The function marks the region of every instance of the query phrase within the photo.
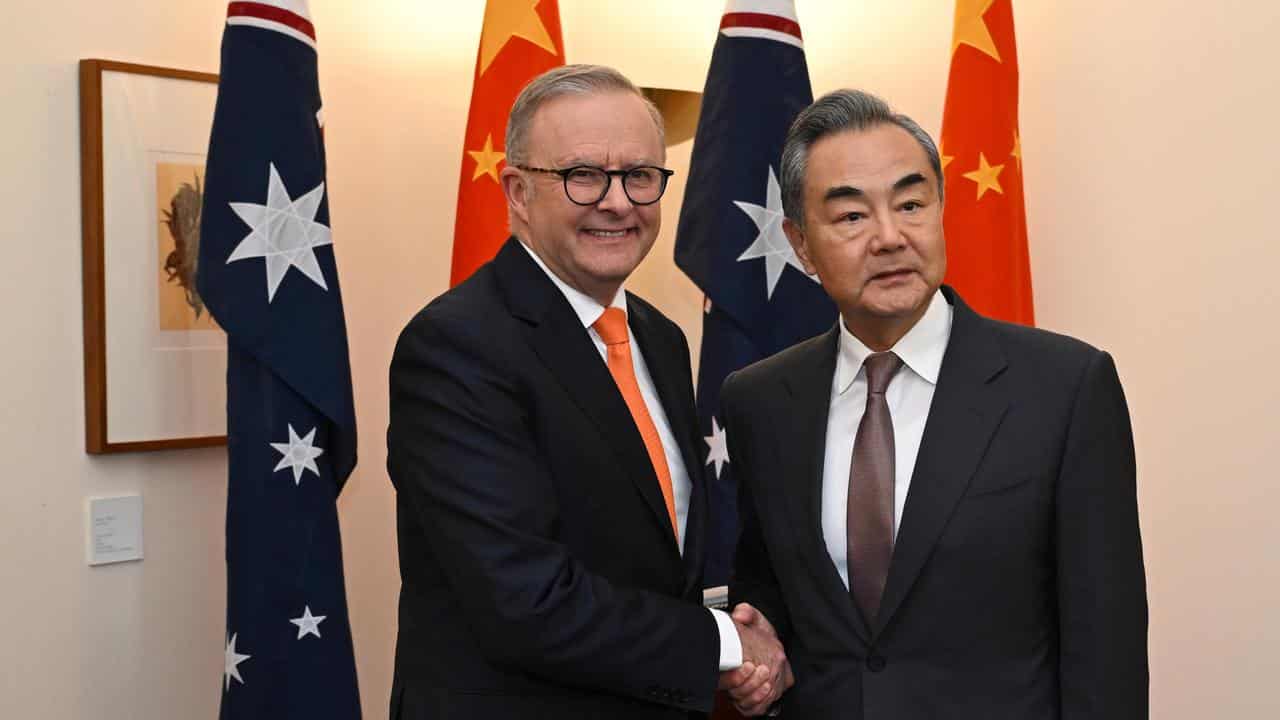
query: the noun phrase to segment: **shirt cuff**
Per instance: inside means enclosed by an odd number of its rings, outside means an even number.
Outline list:
[[[716,621],[719,633],[720,645],[720,652],[719,671],[733,670],[741,667],[743,660],[743,653],[740,638],[732,619],[727,613],[716,609],[708,609]]]

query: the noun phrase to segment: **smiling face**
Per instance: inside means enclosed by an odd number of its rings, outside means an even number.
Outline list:
[[[942,280],[946,265],[941,202],[934,172],[921,145],[904,130],[890,123],[862,130],[848,130],[822,137],[810,147],[804,181],[804,228],[787,221],[783,224],[800,260],[810,274],[815,274],[839,308],[848,330],[874,350],[887,350],[919,320]]]
[[[608,306],[620,287],[652,247],[660,227],[660,203],[637,207],[625,195],[620,177],[613,178],[606,196],[594,205],[578,206],[567,198],[561,178],[550,174],[528,172],[509,166],[502,171],[503,185],[511,211],[513,232],[523,240],[561,280]],[[626,169],[644,165],[660,166],[665,158],[664,147],[653,119],[641,98],[633,93],[620,91],[588,94],[564,95],[551,100],[537,110],[530,125],[528,166],[559,169],[585,164],[609,170]]]

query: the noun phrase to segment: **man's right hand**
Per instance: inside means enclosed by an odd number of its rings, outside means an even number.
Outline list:
[[[739,634],[743,652],[743,667],[722,673],[719,687],[728,692],[739,712],[747,717],[763,714],[794,682],[785,653],[773,627],[764,615],[749,604],[738,604],[731,615]]]

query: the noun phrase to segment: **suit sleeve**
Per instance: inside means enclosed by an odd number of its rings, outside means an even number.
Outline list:
[[[761,481],[758,468],[752,465],[753,435],[749,429],[749,420],[739,406],[738,399],[743,379],[737,372],[727,377],[720,396],[722,420],[725,424],[730,464],[738,484],[739,537],[735,552],[734,566],[730,584],[730,605],[749,603],[765,615],[774,627],[785,647],[790,637],[791,624],[764,538],[759,504],[760,490],[755,485]]]
[[[421,526],[465,612],[469,629],[489,662],[516,668],[561,684],[594,689],[690,709],[710,710],[718,674],[719,640],[715,621],[705,609],[648,591],[617,586],[586,570],[555,537],[559,520],[555,486],[537,446],[526,402],[509,367],[521,359],[502,355],[489,340],[461,320],[420,315],[402,334],[392,361],[388,467],[393,482]]]
[[[1060,645],[1060,685],[1063,720],[1130,720],[1148,717],[1147,604],[1136,495],[1136,472],[1132,432],[1125,398],[1111,356],[1099,352],[1084,374],[1069,427],[1056,498],[1056,539]]]

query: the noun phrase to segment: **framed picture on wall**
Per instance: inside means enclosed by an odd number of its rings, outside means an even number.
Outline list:
[[[205,158],[216,97],[218,75],[94,59],[80,61],[81,162],[86,450],[92,454],[211,446],[225,444],[225,405],[226,337],[201,303],[195,281]]]

